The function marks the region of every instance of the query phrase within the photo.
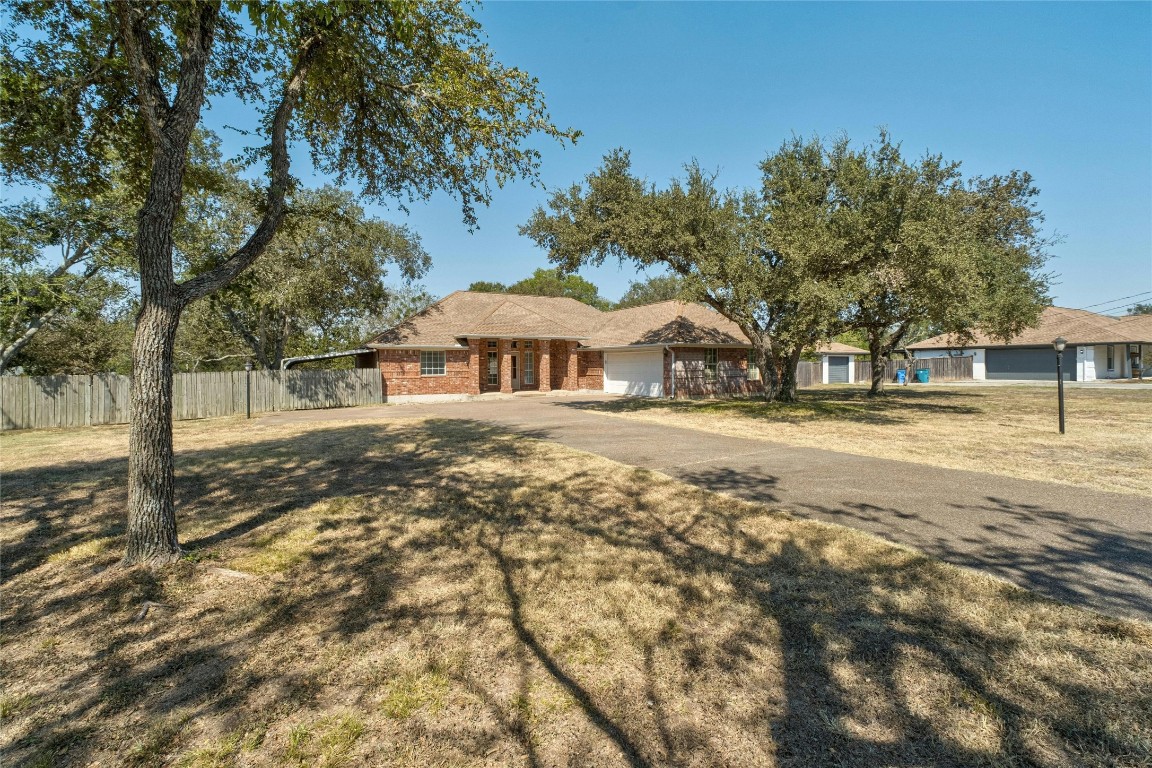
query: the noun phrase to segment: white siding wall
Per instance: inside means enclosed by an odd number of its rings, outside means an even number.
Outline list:
[[[1107,367],[1107,345],[1096,345],[1095,350],[1095,357],[1097,378],[1130,378],[1136,374],[1131,368],[1129,353],[1130,348],[1137,345],[1119,344],[1112,345],[1114,352],[1114,366],[1110,371]],[[1148,365],[1152,354],[1152,347],[1144,344],[1141,357],[1144,365]]]
[[[1096,370],[1095,347],[1089,346],[1078,346],[1076,354],[1076,381],[1093,381],[1097,379]]]

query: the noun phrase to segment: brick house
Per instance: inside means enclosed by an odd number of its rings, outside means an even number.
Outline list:
[[[593,391],[655,397],[740,396],[758,392],[761,386],[748,341],[737,326],[703,305],[670,301],[606,313],[572,299],[457,291],[373,339],[365,346],[375,351],[387,401],[455,398],[489,392],[545,391]]]

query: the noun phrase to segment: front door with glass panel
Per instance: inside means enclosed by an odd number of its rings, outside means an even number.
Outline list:
[[[513,352],[510,356],[511,378],[511,389],[516,390],[520,389],[519,370],[519,355]]]

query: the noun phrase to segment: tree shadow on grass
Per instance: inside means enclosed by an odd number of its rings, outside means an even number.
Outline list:
[[[89,515],[70,499],[80,490],[120,512],[119,467],[92,461],[61,466],[46,497],[24,491],[6,506],[4,517],[22,523],[10,552],[20,569],[6,573],[6,647],[18,650],[7,674],[30,678],[50,669],[55,699],[8,724],[9,759],[83,765],[96,760],[143,765],[169,760],[195,738],[265,725],[268,750],[282,749],[288,727],[330,710],[333,698],[368,721],[377,739],[433,750],[427,762],[460,762],[493,753],[492,765],[840,765],[1103,764],[1150,758],[1146,733],[1137,733],[1134,689],[1109,680],[1084,637],[1150,640],[1137,626],[1052,609],[1043,601],[839,529],[811,525],[602,461],[586,467],[566,453],[482,423],[439,422],[426,425],[342,426],[179,455],[181,508],[194,552],[241,553],[313,536],[296,561],[265,579],[213,574],[211,567],[186,563],[167,573],[115,569],[92,576],[89,561],[56,566],[43,555],[73,541],[72,526],[91,538],[115,534],[114,513]],[[1053,659],[1078,654],[1079,662],[1028,666],[1033,638],[1014,629],[1013,617],[1030,611]],[[412,710],[395,721],[374,716],[400,680],[411,680]],[[82,651],[68,658],[27,648],[54,636]],[[972,611],[995,600],[1005,615],[972,622]],[[137,622],[132,619],[144,599],[167,604]],[[31,516],[61,509],[45,529],[28,524]],[[454,693],[432,710],[441,684]],[[1122,670],[1147,679],[1148,668]]]

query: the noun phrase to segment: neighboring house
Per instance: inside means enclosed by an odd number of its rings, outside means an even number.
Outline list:
[[[442,399],[493,392],[584,390],[655,397],[745,395],[761,390],[758,370],[752,358],[751,345],[735,324],[703,305],[671,301],[605,313],[572,299],[457,291],[374,339],[365,346],[375,350],[387,400]]]
[[[917,358],[953,356],[973,356],[973,378],[983,380],[1056,380],[1056,355],[1052,342],[1059,336],[1068,342],[1063,355],[1063,373],[1066,380],[1087,381],[1102,379],[1130,378],[1152,363],[1152,316],[1142,315],[1117,318],[1076,309],[1049,307],[1044,310],[1037,327],[1029,329],[1005,342],[995,340],[982,333],[976,333],[973,340],[963,345],[948,335],[937,336],[908,346]]]
[[[822,383],[855,383],[855,364],[857,355],[869,355],[867,351],[857,347],[836,342],[830,342],[818,346],[815,352],[821,356],[822,368]]]

